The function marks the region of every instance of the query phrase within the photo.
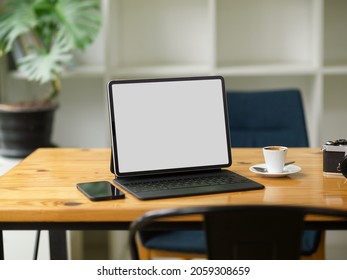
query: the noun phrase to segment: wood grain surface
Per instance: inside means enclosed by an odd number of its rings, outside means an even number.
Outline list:
[[[250,166],[263,162],[262,150],[255,148],[232,148],[233,165],[229,169],[264,184],[266,189],[248,191],[155,200],[141,201],[126,192],[126,199],[109,201],[91,202],[76,188],[76,183],[104,180],[113,181],[114,175],[109,171],[110,161],[110,149],[83,149],[43,148],[35,151],[7,173],[0,177],[0,222],[34,222],[77,222],[92,221],[96,222],[111,221],[131,221],[150,210],[166,208],[207,205],[248,204],[269,204],[302,205],[328,207],[347,210],[347,179],[343,177],[324,177],[322,167],[322,153],[319,148],[288,148],[287,161],[296,160],[295,164],[302,168],[301,172],[280,178],[267,178],[249,171]]]

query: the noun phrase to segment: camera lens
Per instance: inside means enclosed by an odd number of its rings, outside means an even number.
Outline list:
[[[347,178],[347,156],[345,156],[342,160],[340,164],[341,173]]]
[[[346,145],[347,144],[347,140],[345,139],[340,139],[336,141],[337,143],[337,145]]]

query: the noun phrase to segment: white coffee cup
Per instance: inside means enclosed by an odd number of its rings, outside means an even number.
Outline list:
[[[267,170],[268,170],[268,173],[282,173],[284,168],[285,161],[288,148],[283,146],[268,146],[263,148],[263,153]]]

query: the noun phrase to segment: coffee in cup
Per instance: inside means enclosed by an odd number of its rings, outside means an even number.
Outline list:
[[[267,170],[268,170],[268,173],[282,173],[284,168],[285,161],[288,148],[283,146],[268,146],[263,148],[263,153]]]

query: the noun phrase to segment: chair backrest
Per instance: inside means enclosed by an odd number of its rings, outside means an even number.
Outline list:
[[[267,260],[272,259],[299,259],[300,255],[300,250],[301,238],[304,228],[304,224],[305,216],[309,214],[313,215],[342,217],[347,218],[347,212],[338,210],[310,207],[288,206],[260,205],[233,205],[228,206],[214,206],[156,210],[149,212],[131,224],[129,232],[131,254],[133,259],[139,259],[136,240],[136,236],[139,231],[156,228],[160,225],[165,229],[165,223],[173,223],[168,221],[164,222],[163,218],[192,215],[203,215],[203,226],[206,237],[207,254],[209,259],[263,259]],[[188,222],[189,226],[193,223]]]
[[[280,145],[290,147],[308,147],[309,143],[306,128],[305,118],[302,100],[301,93],[298,89],[281,89],[279,90],[246,92],[236,91],[231,91],[227,92],[227,98],[230,130],[231,134],[231,143],[232,147],[262,147],[272,145]]]

